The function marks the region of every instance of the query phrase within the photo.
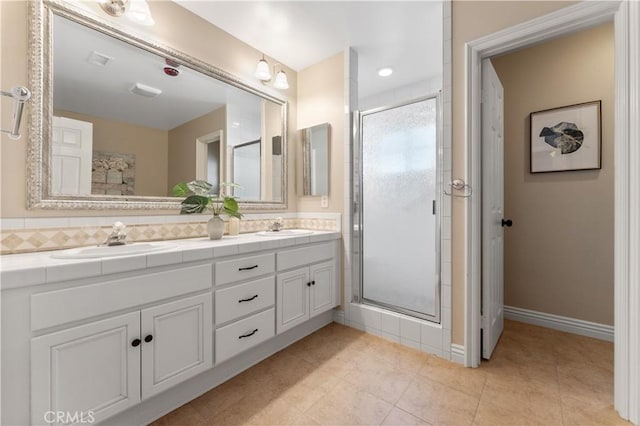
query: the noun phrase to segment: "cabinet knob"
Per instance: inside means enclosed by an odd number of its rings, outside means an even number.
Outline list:
[[[144,341],[147,343],[151,342],[153,340],[153,336],[150,334],[146,336],[145,335]]]
[[[316,285],[314,284],[316,283],[314,279],[311,283],[312,285]]]
[[[139,346],[141,344],[141,340],[137,338],[135,339],[131,342],[131,344],[134,348],[135,347]]]
[[[307,282],[307,286],[310,287],[311,286],[311,282]]]

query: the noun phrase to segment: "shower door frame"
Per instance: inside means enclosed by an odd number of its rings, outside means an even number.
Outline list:
[[[352,187],[354,204],[353,219],[353,281],[356,285],[352,285],[353,293],[353,302],[381,308],[420,319],[440,324],[442,308],[441,291],[442,282],[441,247],[442,242],[441,225],[441,217],[444,193],[443,195],[442,169],[443,165],[443,134],[442,130],[443,122],[442,93],[439,92],[394,104],[371,109],[361,112],[356,110],[353,114],[353,137],[352,156],[353,160],[352,177]],[[364,274],[363,249],[363,175],[363,158],[362,133],[363,118],[368,115],[425,101],[436,99],[436,172],[435,202],[435,270],[436,282],[434,299],[435,303],[435,314],[431,315],[363,297],[364,291],[364,282],[362,278]]]

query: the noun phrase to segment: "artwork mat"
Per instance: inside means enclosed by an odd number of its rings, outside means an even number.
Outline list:
[[[601,169],[601,153],[602,149],[601,100],[577,104],[538,111],[530,113],[530,173],[538,173]],[[555,148],[547,144],[539,135],[543,127],[552,127],[563,121],[573,123],[584,133],[584,139],[581,147],[575,152],[568,154],[561,154],[560,148]]]

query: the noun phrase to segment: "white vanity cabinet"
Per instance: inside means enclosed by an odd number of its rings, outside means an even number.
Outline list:
[[[141,399],[140,388],[140,348],[131,346],[131,342],[140,337],[140,314],[137,312],[87,324],[31,339],[31,424],[46,424],[53,413],[60,412],[77,414],[86,418],[90,416],[99,421],[138,403]]]
[[[204,264],[159,273],[138,275],[86,285],[38,293],[31,296],[31,307],[41,309],[31,327],[55,327],[61,330],[31,338],[31,424],[49,423],[45,415],[50,412],[76,413],[85,419],[89,416],[96,421],[103,420],[212,367],[213,363],[212,335],[213,327],[211,265]],[[112,309],[133,307],[132,312],[96,321],[91,321],[100,306]],[[156,302],[157,297],[174,298],[167,302]],[[68,321],[84,323],[66,328]],[[191,296],[193,290],[206,292]],[[151,283],[157,287],[155,291],[148,289]],[[135,309],[136,305],[150,305],[144,308]],[[178,281],[179,277],[186,278],[185,282]]]
[[[261,343],[275,335],[275,311],[274,307],[275,299],[275,254],[271,252],[254,256],[245,256],[215,263],[215,282],[216,286],[215,297],[215,321],[216,325],[215,338],[215,360],[216,364],[223,362],[244,351]]]
[[[339,274],[341,269],[339,233],[272,239],[246,237],[235,244],[204,241],[186,242],[182,251],[96,260],[52,260],[43,256],[44,268],[30,256],[24,256],[30,267],[8,268],[4,261],[0,270],[2,319],[1,372],[3,376],[1,424],[31,425],[93,423],[100,422],[106,425],[146,424],[195,398],[253,365],[332,321],[332,309],[340,304]],[[35,283],[24,283],[25,278],[42,277]]]
[[[276,292],[277,296],[276,308],[277,312],[277,334],[281,333],[304,322],[313,317],[337,306],[336,275],[337,271],[334,258],[334,243],[325,243],[317,245],[282,251],[277,253],[277,267],[278,271]]]

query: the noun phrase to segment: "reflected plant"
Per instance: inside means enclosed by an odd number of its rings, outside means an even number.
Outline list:
[[[226,195],[225,190],[230,187],[239,187],[239,185],[232,183],[220,183],[220,190],[216,193],[212,184],[203,180],[195,180],[190,182],[182,182],[175,185],[172,191],[174,196],[181,197],[186,197],[181,203],[181,209],[180,214],[195,214],[210,210],[214,216],[218,216],[222,214],[238,218],[243,217],[239,210],[239,206],[234,196]]]

